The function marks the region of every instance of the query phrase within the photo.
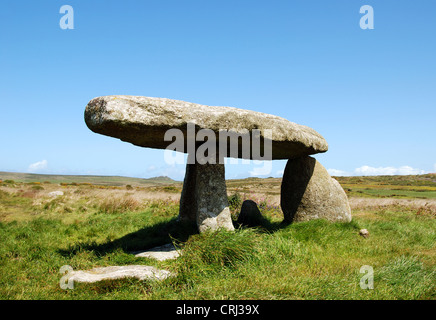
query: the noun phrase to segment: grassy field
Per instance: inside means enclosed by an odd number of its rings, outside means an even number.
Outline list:
[[[353,221],[349,223],[332,223],[321,220],[285,225],[281,224],[282,215],[278,203],[281,179],[249,179],[228,181],[228,189],[233,218],[236,219],[242,200],[250,198],[256,201],[266,219],[260,228],[239,228],[234,232],[196,233],[194,226],[182,225],[176,220],[181,183],[159,181],[145,185],[130,180],[123,185],[98,180],[98,185],[91,180],[20,180],[6,179],[0,176],[0,299],[408,299],[436,299],[436,206],[434,184],[435,176],[377,177],[351,179],[338,178],[349,196],[353,212]],[[129,279],[88,284],[76,284],[73,290],[62,290],[58,284],[62,275],[58,272],[63,265],[70,265],[75,270],[84,270],[96,267],[129,264],[145,264],[172,271],[177,275],[160,282]],[[184,252],[178,260],[162,261],[136,257],[130,252],[149,248],[173,241]],[[365,265],[372,266],[374,271],[374,289],[362,290],[359,284],[363,274],[359,269]],[[364,238],[358,234],[361,228],[369,229],[370,237]],[[63,196],[51,197],[50,191],[63,191]],[[391,190],[399,195],[393,196],[385,190]],[[414,197],[417,192],[423,197]]]

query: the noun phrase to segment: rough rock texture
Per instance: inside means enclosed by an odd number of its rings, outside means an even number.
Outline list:
[[[284,173],[281,188],[281,207],[284,214],[284,218],[286,222],[300,221],[304,221],[321,218],[333,221],[341,221],[346,222],[351,221],[351,211],[346,194],[338,182],[330,176],[326,169],[315,159],[308,156],[292,159],[287,162]]]
[[[151,266],[137,265],[128,265],[126,266],[116,266],[96,268],[86,271],[72,271],[69,275],[68,280],[73,281],[91,283],[105,280],[122,279],[120,278],[132,277],[141,280],[151,279],[152,280],[162,280],[172,275],[170,271],[156,269],[156,268]]]
[[[359,235],[365,238],[369,237],[369,231],[366,229],[360,229],[359,231]]]
[[[255,201],[249,200],[245,200],[242,204],[240,213],[237,220],[237,223],[243,225],[250,227],[260,226],[264,219],[264,218],[259,210],[257,205]]]
[[[210,163],[200,164],[194,160],[195,164],[187,164],[182,192],[180,200],[179,219],[196,223],[200,232],[204,232],[208,229],[215,230],[222,228],[230,230],[235,230],[232,222],[227,195],[224,164],[208,164]],[[188,158],[192,157],[189,154]]]
[[[206,164],[208,163],[202,165],[198,164],[196,169],[195,198],[196,204],[195,204],[197,215],[196,213],[197,224],[200,232],[206,231],[207,229],[216,230],[220,228],[224,228],[230,230],[234,230],[227,195],[224,173],[224,164]]]
[[[180,256],[180,252],[176,249],[172,243],[168,244],[156,247],[149,250],[134,253],[136,257],[142,257],[155,259],[161,261],[178,258]]]
[[[208,106],[187,102],[162,98],[117,95],[119,96],[105,96],[92,99],[88,104],[85,111],[85,122],[92,131],[120,139],[142,147],[165,149],[173,141],[165,141],[164,136],[167,130],[173,128],[178,128],[187,136],[187,123],[194,123],[197,129],[211,129],[216,135],[222,129],[237,134],[242,134],[257,129],[261,131],[260,140],[267,137],[266,130],[272,129],[272,159],[287,159],[327,151],[328,147],[327,143],[321,135],[311,128],[293,123],[281,117],[263,113],[229,107]],[[241,153],[242,148],[238,148],[239,153],[236,157],[243,158],[255,158],[252,153],[247,157]],[[187,144],[185,143],[185,153]]]
[[[179,219],[184,221],[195,222],[196,224],[197,216],[197,209],[195,197],[196,190],[197,168],[198,164],[190,164],[188,160],[186,167],[184,181],[180,199],[179,212]],[[187,156],[191,158],[191,155]]]

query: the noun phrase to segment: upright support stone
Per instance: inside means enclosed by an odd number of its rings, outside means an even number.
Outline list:
[[[304,221],[321,218],[333,221],[338,221],[347,222],[351,221],[351,211],[346,194],[338,182],[330,176],[326,169],[315,159],[309,156],[305,156],[294,159],[289,159],[286,165],[282,181],[281,190],[281,207],[284,214],[284,220],[287,222]]]
[[[230,230],[234,230],[227,195],[224,172],[224,164],[207,164],[197,164],[197,173],[195,191],[195,195],[197,207],[197,224],[200,232],[206,231],[207,229],[216,230],[220,228],[224,228]]]
[[[181,194],[179,210],[179,220],[196,223],[196,215],[197,217],[196,208],[195,191],[197,172],[197,163],[190,164],[191,155],[188,155],[188,162],[186,168],[184,180],[183,187]]]
[[[209,229],[216,230],[220,228],[224,228],[230,230],[235,230],[232,222],[227,195],[225,180],[225,173],[224,164],[217,163],[213,164],[208,163],[204,164],[195,163],[191,165],[188,158],[183,188],[180,203],[179,219],[187,221],[196,221],[199,231],[203,232]]]

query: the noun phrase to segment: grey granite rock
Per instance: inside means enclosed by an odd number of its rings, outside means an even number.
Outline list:
[[[90,129],[97,133],[121,139],[138,146],[163,149],[168,147],[173,141],[165,141],[164,136],[168,129],[174,128],[179,129],[187,136],[187,123],[195,124],[196,130],[203,129],[209,129],[214,132],[219,144],[219,132],[224,130],[237,135],[242,134],[248,134],[252,137],[256,129],[260,131],[260,142],[265,138],[271,140],[271,159],[288,159],[327,151],[328,147],[327,143],[321,135],[309,127],[297,124],[280,117],[264,113],[229,107],[209,106],[169,99],[135,96],[116,95],[93,98],[88,104],[85,111],[85,122]],[[250,153],[243,155],[240,147],[237,155],[224,154],[228,156],[264,160]],[[188,153],[186,142],[184,152]],[[271,137],[268,136],[268,130],[271,130]]]
[[[196,192],[196,188],[197,170],[198,164],[195,163],[191,164],[188,162],[186,166],[184,181],[180,199],[179,212],[179,219],[183,221],[194,222],[196,223],[197,217]]]
[[[307,156],[288,160],[285,169],[282,181],[281,190],[281,207],[284,214],[284,220],[288,222],[299,221],[304,221],[321,218],[333,221],[338,221],[347,222],[351,221],[351,210],[345,192],[337,181],[331,177],[325,168],[314,158]]]
[[[232,222],[227,195],[224,164],[217,163],[213,164],[208,163],[200,164],[194,160],[193,164],[187,164],[182,192],[180,200],[179,219],[196,223],[200,232],[208,230],[216,230],[220,228],[224,228],[228,230],[235,230]]]
[[[368,238],[369,236],[369,231],[366,229],[360,229],[359,231],[359,235],[365,238]]]
[[[215,230],[222,228],[229,230],[234,230],[230,212],[224,176],[224,164],[209,164],[207,163],[202,165],[196,163],[197,169],[195,189],[196,212],[197,224],[200,232],[208,230]]]
[[[51,191],[53,192],[49,192],[48,195],[49,196],[55,198],[59,196],[63,196],[64,194],[64,192],[62,191]]]
[[[163,280],[167,278],[172,275],[171,272],[164,270],[160,270],[156,268],[151,266],[137,265],[128,265],[126,266],[115,266],[95,268],[90,270],[84,271],[72,271],[69,275],[68,280],[78,282],[92,283],[104,280],[109,280],[120,279],[130,277],[136,278],[140,280]]]
[[[154,259],[161,261],[178,258],[180,256],[180,252],[176,249],[172,243],[160,246],[147,250],[133,253],[136,257],[142,257]]]

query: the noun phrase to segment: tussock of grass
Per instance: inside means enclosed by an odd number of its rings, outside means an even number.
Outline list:
[[[226,268],[235,268],[237,264],[248,259],[256,253],[256,245],[260,239],[256,235],[254,229],[247,229],[245,230],[238,230],[235,232],[224,230],[220,230],[216,232],[205,232],[201,234],[197,234],[190,237],[188,241],[175,244],[184,252],[178,263],[178,267],[181,272],[190,272],[194,271],[199,274],[207,273]]]
[[[122,213],[128,211],[133,211],[138,209],[141,205],[137,200],[131,197],[127,196],[123,197],[121,197],[107,198],[102,200],[100,205],[100,209],[102,212],[111,214],[118,213]]]
[[[375,281],[381,281],[388,289],[397,288],[399,289],[399,294],[398,299],[419,299],[427,293],[429,289],[433,289],[432,295],[436,299],[436,270],[430,270],[415,256],[408,256],[402,255],[391,260],[376,273]]]

